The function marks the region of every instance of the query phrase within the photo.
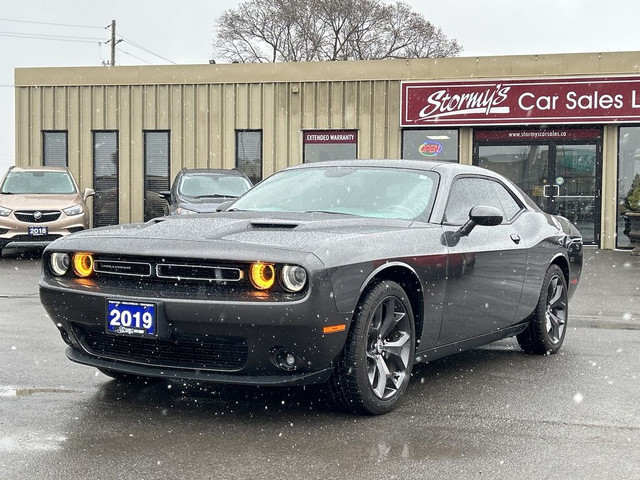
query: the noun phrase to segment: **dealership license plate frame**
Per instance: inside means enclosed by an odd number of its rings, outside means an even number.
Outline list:
[[[40,237],[48,235],[48,227],[46,226],[28,226],[27,229],[27,233],[29,237]]]
[[[158,303],[154,302],[145,302],[116,299],[107,299],[105,306],[105,329],[106,333],[111,335],[128,337],[149,338],[154,339],[158,338],[158,323],[159,313]]]

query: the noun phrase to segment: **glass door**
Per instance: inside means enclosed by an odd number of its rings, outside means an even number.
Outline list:
[[[546,211],[564,216],[577,226],[583,236],[585,243],[596,243],[597,238],[595,225],[599,223],[599,204],[596,200],[598,196],[596,162],[598,146],[593,144],[577,144],[573,145],[555,145],[554,165],[550,162],[549,176],[545,185],[548,206]]]
[[[522,142],[523,131],[477,131],[474,148],[474,164],[500,173],[513,181],[533,199],[541,209],[549,213],[565,216],[579,228],[585,244],[598,244],[600,225],[600,173],[599,169],[601,154],[600,139],[594,132],[600,132],[596,129],[559,131],[561,133],[573,132],[561,140],[551,139],[544,139],[544,133],[539,135],[524,135],[525,138],[533,137],[537,140]],[[582,136],[592,136],[583,141]],[[558,131],[552,131],[557,136]]]

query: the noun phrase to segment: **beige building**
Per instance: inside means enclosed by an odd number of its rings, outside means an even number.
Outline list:
[[[286,166],[329,159],[356,158],[422,158],[475,164],[501,172],[512,179],[545,210],[567,216],[580,227],[586,243],[609,249],[629,247],[620,205],[640,167],[640,52],[345,62],[118,67],[20,68],[15,71],[16,99],[16,165],[69,165],[82,187],[94,187],[93,220],[95,226],[146,220],[163,212],[157,191],[166,190],[180,168],[240,168],[256,181]]]

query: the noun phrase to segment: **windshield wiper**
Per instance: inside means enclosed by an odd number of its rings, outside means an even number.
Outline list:
[[[236,195],[218,194],[214,194],[210,195],[204,195],[200,197],[202,198],[236,198],[240,197]]]
[[[322,210],[309,210],[302,212],[305,213],[318,213],[336,215],[356,216],[360,216],[355,214],[343,212],[334,211]]]

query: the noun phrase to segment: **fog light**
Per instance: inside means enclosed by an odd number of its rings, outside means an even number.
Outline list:
[[[291,371],[296,370],[301,360],[290,350],[286,348],[278,348],[274,353],[274,358],[276,366],[283,370],[287,371]]]

